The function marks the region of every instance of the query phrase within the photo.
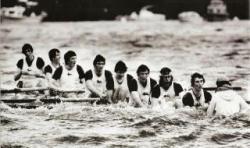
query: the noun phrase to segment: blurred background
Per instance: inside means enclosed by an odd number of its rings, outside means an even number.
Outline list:
[[[148,10],[154,13],[158,13],[164,15],[166,19],[177,19],[179,14],[186,11],[192,11],[196,12],[201,16],[205,18],[210,19],[211,17],[211,13],[215,15],[225,15],[229,18],[250,19],[250,0],[184,0],[1,0],[1,8],[10,8],[15,6],[19,6],[25,8],[24,15],[29,16],[32,14],[41,15],[42,13],[46,13],[46,17],[43,18],[43,21],[74,21],[97,20],[114,20],[122,16],[129,16],[132,12],[139,14],[142,9],[146,7]],[[217,9],[212,12],[211,9]],[[2,13],[2,17],[4,17],[4,13]]]

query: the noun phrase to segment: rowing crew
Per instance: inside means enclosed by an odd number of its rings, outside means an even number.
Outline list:
[[[201,74],[197,73],[192,74],[191,79],[191,89],[184,92],[182,86],[178,83],[174,81],[171,71],[168,67],[163,67],[160,71],[160,75],[159,84],[153,79],[149,77],[150,70],[144,63],[137,68],[137,78],[135,78],[129,74],[127,74],[127,65],[122,61],[117,62],[114,69],[115,73],[114,78],[110,71],[104,69],[106,61],[102,55],[97,55],[93,62],[93,69],[88,70],[86,74],[80,65],[76,64],[77,56],[75,52],[71,50],[65,53],[64,58],[64,64],[60,64],[60,51],[57,49],[53,49],[49,51],[49,58],[51,63],[45,66],[44,60],[40,57],[35,56],[33,53],[33,47],[29,44],[25,44],[22,49],[22,53],[26,56],[17,62],[17,66],[19,70],[15,77],[17,83],[17,87],[21,88],[36,87],[47,87],[64,90],[85,90],[85,86],[89,92],[89,97],[97,97],[101,98],[102,103],[116,103],[120,101],[125,102],[132,106],[138,107],[157,106],[157,105],[164,106],[169,105],[172,107],[179,108],[184,106],[208,108],[207,112],[210,116],[214,114],[221,115],[231,115],[238,112],[246,111],[249,107],[247,103],[240,96],[230,89],[231,87],[230,81],[226,79],[217,79],[217,91],[213,96],[202,88],[206,80]],[[76,94],[68,93],[64,96],[69,97]],[[56,95],[52,90],[48,95]]]

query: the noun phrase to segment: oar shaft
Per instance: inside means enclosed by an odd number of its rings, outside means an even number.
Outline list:
[[[37,99],[39,100],[33,99],[0,99],[0,101],[4,102],[5,103],[31,103],[36,101],[40,101],[44,103],[53,103],[68,102],[92,102],[97,101],[100,99],[98,98],[94,98],[78,99],[69,99],[65,98],[61,99],[57,98],[52,98],[54,99]]]
[[[204,89],[205,90],[210,91],[214,91],[218,88],[216,87],[206,87],[202,89]],[[237,91],[241,91],[242,89],[242,87],[232,87],[230,88]]]
[[[24,93],[37,91],[41,91],[50,90],[49,88],[16,88],[12,89],[0,89],[0,90],[2,94],[7,93]],[[85,93],[85,90],[59,90],[51,89],[54,91],[61,93]]]

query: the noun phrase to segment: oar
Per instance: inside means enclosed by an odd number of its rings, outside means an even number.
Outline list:
[[[10,89],[2,89],[0,90],[2,94],[7,93],[19,93],[24,92],[22,93],[28,92],[41,91],[48,90],[48,88],[14,88]]]
[[[24,93],[38,91],[53,90],[57,92],[64,93],[85,93],[85,90],[62,90],[58,89],[44,88],[14,88],[10,89],[1,89],[0,92],[1,90],[1,94],[8,93]]]
[[[216,87],[205,87],[202,89],[209,91],[214,91],[218,88]],[[232,87],[230,88],[237,91],[241,91],[242,89],[242,87]]]
[[[46,104],[49,103],[53,103],[68,102],[77,102],[75,103],[79,102],[77,103],[82,102],[94,102],[100,100],[99,98],[93,98],[77,99],[63,98],[59,99],[61,98],[53,98],[49,99],[37,99],[39,100],[35,99],[0,99],[0,101],[4,102],[5,103],[32,103],[36,101],[40,101]]]

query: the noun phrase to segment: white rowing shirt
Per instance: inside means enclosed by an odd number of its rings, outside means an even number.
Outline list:
[[[102,76],[97,76],[94,70],[92,69],[91,71],[93,76],[92,79],[93,84],[94,86],[99,92],[104,93],[107,91],[106,84],[107,84],[105,76],[105,71],[104,69],[101,75]]]
[[[60,63],[57,67],[54,67],[50,62],[49,66],[51,67],[52,71],[51,75],[53,76],[57,68],[60,67]]]
[[[120,83],[119,84],[115,77],[114,82],[114,90],[115,88],[114,93],[114,97],[115,99],[124,101],[126,98],[129,98],[129,90],[127,82],[128,82],[127,77],[127,73],[124,77],[122,82]]]
[[[35,73],[40,74],[42,74],[42,70],[38,69],[36,65],[37,59],[37,58],[35,55],[34,58],[30,66],[28,64],[25,58],[23,58],[23,65],[22,70],[26,71],[31,74]],[[22,75],[22,79],[33,79],[37,77],[30,75]]]
[[[160,88],[160,97],[159,98],[164,100],[167,101],[173,101],[175,97],[174,84],[175,83],[172,83],[168,90],[166,90],[161,87]]]
[[[76,65],[72,68],[74,69],[69,70],[63,66],[63,68],[60,80],[61,86],[61,88],[66,89],[72,89],[83,88],[84,85],[80,83],[79,75],[77,71],[77,65]]]
[[[118,83],[118,82],[115,77],[114,81],[115,79],[114,83],[114,87],[115,89],[119,88],[123,88],[128,90],[127,79],[127,75],[125,75],[123,79],[122,83]]]
[[[192,96],[194,102],[194,106],[200,105],[201,106],[205,106],[205,97],[203,89],[201,91],[201,95],[199,100],[197,100],[195,95],[192,89],[189,91],[188,91]]]
[[[147,104],[149,104],[150,100],[151,92],[150,79],[148,76],[147,81],[147,83],[145,87],[143,86],[142,85],[139,81],[138,79],[137,83],[138,87],[138,91],[140,98],[142,102],[142,103]]]

